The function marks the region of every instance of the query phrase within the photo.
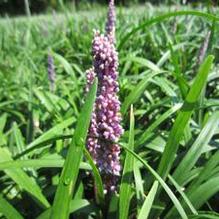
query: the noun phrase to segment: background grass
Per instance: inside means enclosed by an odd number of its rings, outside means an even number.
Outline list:
[[[121,146],[125,148],[120,156],[122,164],[126,163],[120,189],[122,196],[104,197],[98,171],[95,168],[87,155],[76,169],[81,168],[76,176],[76,181],[69,208],[72,218],[122,218],[126,217],[135,218],[137,214],[142,219],[144,214],[151,218],[218,218],[219,189],[218,185],[219,169],[218,155],[219,139],[219,118],[218,114],[219,100],[219,35],[218,19],[213,16],[218,14],[218,8],[198,8],[194,10],[202,12],[199,16],[188,7],[154,7],[149,4],[145,7],[117,8],[117,40],[120,62],[119,70],[120,98],[122,103],[123,125],[125,132],[120,141]],[[57,14],[15,18],[0,19],[0,164],[0,206],[1,218],[49,218],[54,199],[59,182],[59,177],[70,145],[72,136],[80,136],[76,128],[84,101],[85,70],[92,65],[91,44],[94,29],[104,29],[106,14],[106,8],[86,12]],[[54,58],[56,74],[55,93],[50,92],[47,70],[47,58],[49,50]],[[211,53],[216,58],[209,56],[201,67],[198,61],[199,52],[209,30],[212,32],[205,57]],[[177,9],[189,12],[178,14],[169,15]],[[98,195],[94,194],[94,182],[99,186]],[[130,194],[129,199],[124,201],[126,190]],[[129,115],[131,104],[133,104],[133,112]],[[77,152],[72,152],[71,157],[78,156]],[[157,16],[156,25],[151,22]],[[65,218],[64,213],[58,218]],[[164,19],[163,14],[170,18]],[[84,116],[89,115],[88,111]]]

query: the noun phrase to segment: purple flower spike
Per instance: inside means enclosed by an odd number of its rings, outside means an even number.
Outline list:
[[[211,31],[208,31],[204,41],[201,46],[199,51],[197,63],[198,65],[202,65],[201,64],[203,61],[207,52],[209,46],[209,42],[211,35]]]
[[[116,185],[121,169],[119,158],[120,152],[120,148],[117,142],[124,131],[121,126],[120,104],[117,94],[119,90],[117,79],[118,75],[117,69],[118,67],[118,55],[113,44],[107,36],[102,35],[97,31],[95,34],[93,42],[93,64],[94,68],[87,71],[87,84],[86,91],[88,92],[91,84],[93,81],[96,75],[98,79],[98,87],[97,96],[95,104],[90,127],[87,142],[87,146],[103,178],[106,192],[111,192],[116,190]]]
[[[54,65],[54,61],[52,56],[49,52],[48,57],[48,76],[50,84],[50,89],[53,93],[55,89],[55,77],[56,75]]]
[[[114,0],[110,0],[109,3],[108,17],[106,25],[106,35],[112,43],[115,43],[115,30],[116,18],[116,14],[115,9]]]
[[[93,62],[93,67],[87,71],[86,70],[87,78],[86,92],[88,92],[92,83],[93,83],[95,77],[98,77],[98,87],[96,100],[94,107],[90,126],[87,141],[87,147],[102,176],[103,182],[104,182],[105,192],[115,192],[118,179],[121,170],[120,159],[120,148],[117,142],[123,133],[123,130],[121,126],[120,102],[117,95],[119,88],[117,80],[118,76],[118,55],[115,48],[115,24],[116,20],[114,0],[110,0],[109,6],[108,19],[106,25],[106,31],[105,36],[96,30],[92,46]]]

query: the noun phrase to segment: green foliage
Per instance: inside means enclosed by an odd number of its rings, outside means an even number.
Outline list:
[[[78,175],[80,163],[82,159],[83,149],[86,142],[86,138],[91,118],[93,107],[95,100],[97,89],[97,81],[95,81],[88,95],[79,117],[72,141],[69,148],[60,178],[53,205],[51,213],[50,218],[64,219],[69,217],[69,209],[70,203],[72,196],[72,194],[75,188],[76,182]]]
[[[213,56],[209,56],[205,61],[202,66],[201,66],[197,76],[192,86],[191,87],[189,92],[180,111],[172,128],[169,135],[165,149],[163,154],[158,168],[159,170],[160,175],[164,178],[166,178],[171,168],[172,164],[174,160],[175,154],[178,150],[178,146],[183,135],[183,133],[186,127],[195,108],[196,104],[206,82],[208,74],[211,68],[214,57]]]
[[[69,13],[35,16],[28,18],[0,19],[0,173],[0,218],[36,218],[40,219],[53,218],[84,218],[146,218],[150,219],[161,218],[167,219],[190,218],[218,218],[219,181],[219,75],[219,43],[218,8],[201,8],[198,12],[185,5],[177,11],[170,7],[157,7],[148,5],[147,7],[117,8],[117,42],[120,64],[119,69],[120,99],[122,103],[122,122],[125,132],[120,141],[122,170],[116,195],[105,194],[100,172],[85,147],[86,137],[96,90],[96,83],[86,99],[84,90],[85,82],[85,71],[92,65],[91,54],[92,29],[104,28],[106,17],[106,9]],[[54,92],[50,91],[47,70],[47,60],[48,50],[54,59],[56,78]],[[200,48],[209,30],[212,30],[211,39],[202,64],[198,66],[197,61]]]
[[[0,197],[0,212],[4,214],[7,218],[14,218],[21,219],[23,218],[15,208],[6,200],[1,196]]]
[[[127,153],[126,155],[123,172],[120,187],[120,191],[119,210],[119,217],[120,219],[124,219],[128,217],[129,213],[129,209],[130,203],[132,196],[132,181],[133,175],[134,159],[131,155]],[[130,150],[133,150],[134,148],[134,117],[133,106],[131,106],[130,115],[130,120],[129,139],[128,146]]]

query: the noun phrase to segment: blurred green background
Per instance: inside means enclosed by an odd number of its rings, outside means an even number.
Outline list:
[[[62,10],[64,5],[64,7],[72,8],[76,8],[77,10],[84,9],[88,9],[94,5],[95,4],[105,5],[107,2],[107,0],[0,0],[0,14],[3,15],[14,15],[25,14],[25,3],[29,4],[30,10],[33,13],[43,13],[47,11],[54,10]],[[116,0],[116,4],[127,6],[140,3],[142,4],[148,2],[154,4],[172,4],[181,3],[179,4],[191,3],[195,5],[200,4],[209,4],[218,5],[219,0]]]

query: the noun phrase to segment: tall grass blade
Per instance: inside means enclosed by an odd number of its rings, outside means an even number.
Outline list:
[[[210,71],[213,61],[214,57],[212,56],[208,56],[205,61],[201,66],[193,84],[189,92],[179,113],[170,132],[166,146],[159,165],[158,170],[159,174],[165,179],[167,176],[170,170],[174,160],[175,155],[178,149],[179,143],[182,137],[185,128],[189,121],[194,110],[196,106],[196,104],[200,96],[202,90],[205,85],[209,71]]]
[[[29,193],[34,199],[35,200],[44,208],[48,208],[50,205],[49,203],[42,193],[40,188],[37,184],[35,180],[28,176],[22,169],[18,168],[17,169],[13,168],[14,169],[4,169],[4,172],[15,182],[23,189]],[[0,152],[1,162],[7,162],[12,161],[11,155],[9,151],[5,148],[0,148]]]
[[[208,180],[215,168],[218,166],[219,162],[219,151],[218,151],[213,155],[211,157],[206,164],[203,169],[200,173],[195,181],[189,186],[188,190],[191,191],[198,187],[199,186],[206,180]]]
[[[163,114],[150,125],[142,134],[138,139],[136,145],[141,145],[148,140],[148,139],[151,135],[155,133],[156,127],[157,129],[159,125],[171,116],[181,108],[182,104],[176,104],[176,105],[172,107]]]
[[[137,160],[135,158],[134,165],[134,172],[135,186],[136,190],[137,206],[137,212],[139,213],[143,202],[144,200],[144,189],[143,185],[144,186],[142,182],[143,181],[142,178],[140,170],[140,167],[141,163]]]
[[[152,174],[161,185],[168,195],[171,200],[178,211],[182,219],[188,219],[188,218],[182,206],[177,198],[165,182],[153,168],[144,160],[138,155],[134,152],[128,148],[124,146],[122,147],[131,154],[144,165],[147,170]]]
[[[173,62],[174,68],[174,75],[176,78],[180,91],[181,95],[183,98],[183,100],[186,96],[189,89],[189,86],[187,82],[183,76],[180,70],[179,64],[178,61],[177,51],[175,54],[174,52],[172,44],[170,44],[170,48],[171,56]]]
[[[43,168],[62,168],[64,164],[64,159],[29,159],[27,160],[17,160],[2,162],[0,162],[0,171],[2,170],[9,169],[24,168],[28,168],[28,167],[36,169]],[[88,170],[92,170],[91,169],[90,165],[84,162],[81,162],[80,165],[80,169]]]
[[[2,213],[6,218],[11,219],[23,219],[23,218],[19,212],[5,199],[1,196],[3,195],[0,195],[0,213]]]
[[[162,72],[157,73],[157,72],[153,73],[150,73],[143,78],[132,90],[129,95],[125,98],[124,103],[122,105],[121,110],[122,114],[125,114],[130,106],[130,105],[135,103],[144,91],[150,80],[152,78],[157,75],[161,73]]]
[[[97,206],[96,206],[87,200],[85,199],[74,199],[76,200],[71,200],[69,210],[70,213],[75,213],[73,212],[81,213],[85,213],[87,214],[92,213],[96,213],[98,210]],[[51,211],[51,208],[48,209],[39,215],[36,219],[49,219]]]
[[[219,218],[219,214],[215,212],[200,212],[199,215],[193,215],[189,216],[189,219],[218,219]]]
[[[216,129],[218,128],[219,120],[219,112],[215,112],[209,119],[205,126],[202,130],[198,137],[192,146],[188,151],[180,163],[177,167],[173,175],[173,178],[180,184],[184,183],[185,177],[184,173],[188,173],[192,168],[195,164],[200,156],[202,152],[202,149],[207,146],[212,137],[215,133]]]
[[[103,208],[105,205],[105,199],[103,183],[98,169],[95,164],[88,150],[84,149],[84,152],[87,159],[92,169],[95,181],[96,195],[98,205],[99,203]]]
[[[169,175],[168,177],[179,193],[182,197],[184,201],[187,205],[191,211],[194,215],[198,215],[198,212],[197,211],[189,199],[183,191],[183,188],[181,187],[180,186],[174,179],[175,178],[173,178]]]
[[[80,114],[75,132],[68,152],[60,178],[53,205],[50,217],[52,219],[67,219],[69,216],[69,209],[70,203],[78,175],[80,163],[82,158],[84,145],[85,147],[87,133],[89,126],[95,100],[97,88],[97,81],[96,79],[86,99],[86,101],[82,109]]]
[[[158,188],[158,181],[154,181],[153,185],[150,191],[145,200],[140,212],[138,216],[138,219],[147,219],[148,217],[153,204],[154,199]]]
[[[150,69],[151,70],[155,72],[164,72],[164,71],[160,69],[157,65],[152,62],[151,61],[144,58],[133,56],[131,56],[127,58],[127,60],[138,63],[139,64]]]
[[[130,203],[132,195],[131,187],[133,176],[134,157],[131,154],[127,153],[126,156],[124,166],[121,183],[120,189],[119,206],[119,219],[124,219],[128,218],[129,210]],[[130,122],[129,137],[129,141],[128,146],[130,150],[134,150],[134,122],[135,124],[134,117],[133,107],[131,104],[130,117]]]
[[[35,149],[42,143],[48,143],[48,141],[56,137],[61,135],[63,130],[71,125],[75,122],[75,118],[69,118],[58,124],[49,130],[44,133],[29,144],[26,146],[25,150],[15,156],[15,158],[19,158],[27,154],[32,154]]]
[[[188,198],[196,209],[198,209],[210,198],[219,191],[219,173],[218,176],[211,178],[207,181],[194,189],[191,191],[186,192],[186,194]],[[175,208],[173,208],[169,213],[167,216],[167,218],[173,218],[177,217],[177,213]],[[189,211],[189,209],[188,205],[186,205],[185,201],[183,201],[181,202],[184,207],[185,210]]]

